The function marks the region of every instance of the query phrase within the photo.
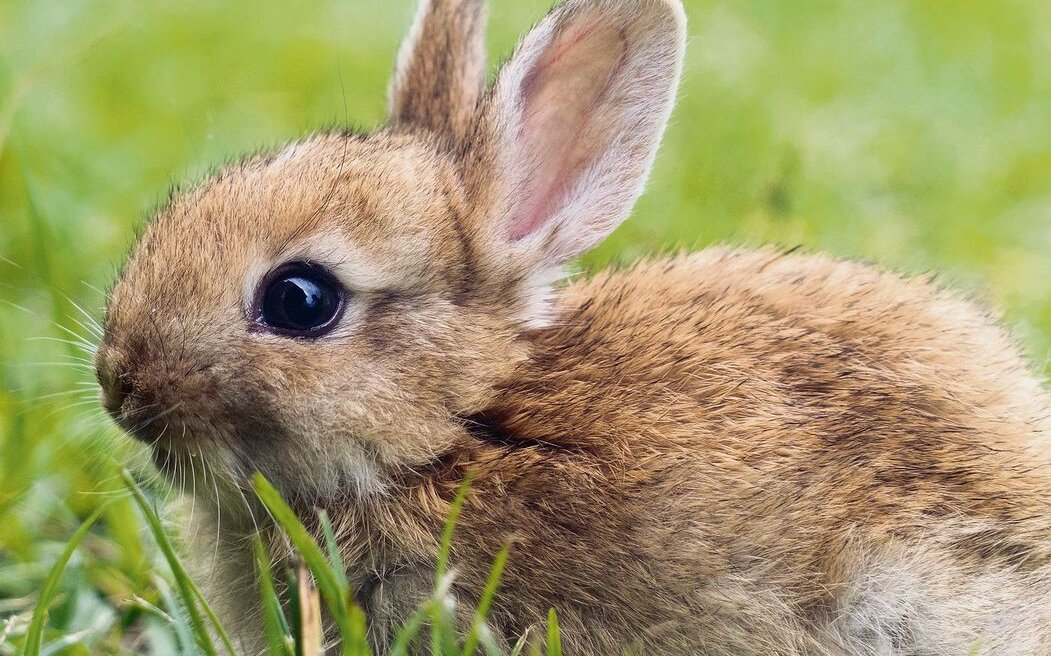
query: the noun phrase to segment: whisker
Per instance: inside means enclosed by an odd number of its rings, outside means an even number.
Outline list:
[[[148,418],[137,424],[133,430],[138,430],[176,411],[182,407],[183,403],[180,401],[174,405]],[[154,403],[144,407],[148,408],[151,407],[156,407],[160,404]]]
[[[96,292],[104,299],[108,297],[108,295],[105,291],[90,283],[84,280],[78,281],[83,285]],[[103,311],[103,309],[99,311]]]
[[[78,311],[82,314],[88,325],[73,317],[67,315],[67,317],[77,323],[81,328],[85,330],[91,335],[101,340],[104,335],[104,330],[98,319],[86,310],[70,296],[54,286],[45,282],[45,286],[50,287],[52,291],[58,294]],[[29,272],[25,267],[5,257],[0,256],[0,260],[22,271]],[[98,293],[104,298],[107,296],[105,292],[85,281],[81,279],[80,283],[90,288]],[[24,308],[20,308],[27,312],[29,311]],[[57,325],[57,322],[51,321]]]
[[[75,316],[69,315],[67,313],[66,318],[74,322],[90,336],[94,337],[96,340],[101,341],[104,335],[99,331],[100,329],[90,324],[86,324]],[[75,302],[67,298],[67,300],[79,310],[83,311]]]
[[[177,483],[178,465],[177,459],[173,460],[171,452],[165,449],[164,454],[163,471],[167,489],[165,493],[163,504],[165,506],[169,505],[173,489]]]
[[[41,367],[48,366],[61,368],[65,367],[87,371],[94,371],[94,367],[85,363],[75,362],[49,361],[43,361],[41,362],[31,362],[21,363],[20,366],[30,366]]]
[[[89,354],[93,356],[97,346],[78,333],[52,319],[41,315],[23,306],[5,299],[0,299],[0,302],[10,307],[17,309],[43,321],[45,321],[72,337],[74,341],[74,345],[79,347]]]
[[[128,496],[130,496],[130,491],[124,490],[82,490],[77,492],[77,494],[88,496],[92,496],[104,498],[108,497],[111,498],[118,498]]]
[[[0,261],[1,261],[22,271],[27,271],[27,269],[22,265],[0,254]]]
[[[191,488],[191,506],[189,520],[190,525],[194,525],[194,516],[197,496],[196,491],[196,474],[194,462],[194,456],[191,450],[188,455],[189,457],[190,474]],[[199,531],[199,527],[195,527],[195,532]],[[196,542],[197,535],[195,533],[194,542]]]
[[[49,399],[65,397],[76,394],[85,394],[88,390],[80,389],[69,389],[56,392],[48,393],[25,399],[27,403],[35,403]]]
[[[256,533],[260,533],[261,532],[255,517],[253,509],[242,487],[239,483],[235,483],[234,488],[237,491],[241,498],[245,509],[248,513]]]
[[[52,341],[75,346],[80,345],[80,342],[61,337],[49,336],[30,336],[25,338],[26,341]]]
[[[143,427],[149,423],[152,419],[152,417],[136,422],[128,432],[133,432]],[[151,403],[140,407],[138,410],[140,412],[152,409],[158,407],[158,403]]]
[[[53,412],[45,416],[45,418],[49,418],[55,414],[75,408],[87,405],[93,405],[98,403],[98,400],[92,396],[92,397],[68,404],[57,409]]]
[[[158,436],[153,440],[149,446],[151,450],[157,446],[157,445],[166,433],[170,425],[166,422]]]
[[[67,295],[63,294],[67,301],[77,310],[78,310],[90,325],[86,326],[78,320],[72,317],[71,318],[84,328],[91,334],[96,336],[100,341],[104,336],[104,330],[102,326],[95,317],[88,312],[74,300]]]
[[[94,361],[76,355],[68,354],[57,354],[58,360],[54,362],[61,363],[67,363],[71,365],[79,365],[94,370]]]
[[[218,563],[218,553],[221,536],[221,520],[222,514],[218,486],[217,474],[213,471],[212,476],[213,487],[215,496],[215,503],[216,509],[215,513],[216,521],[216,531],[213,558],[213,563]],[[207,484],[207,474],[209,467],[203,466],[202,468],[205,473],[205,481]]]

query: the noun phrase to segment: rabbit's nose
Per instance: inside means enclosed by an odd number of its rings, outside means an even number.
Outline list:
[[[133,393],[134,389],[129,373],[120,364],[122,358],[119,352],[111,346],[103,345],[99,350],[96,358],[95,367],[96,377],[100,385],[102,405],[113,418],[119,421],[122,417],[122,409],[126,400]]]

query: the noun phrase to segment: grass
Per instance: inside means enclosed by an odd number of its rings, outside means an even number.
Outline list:
[[[97,407],[87,353],[107,288],[148,208],[164,197],[173,182],[194,179],[227,158],[332,124],[374,125],[382,119],[384,88],[397,43],[413,14],[410,0],[389,3],[309,0],[300,3],[131,0],[8,0],[0,4],[0,529],[0,655],[20,653],[39,638],[42,654],[127,654],[151,647],[155,653],[210,653],[199,644],[215,638],[202,602],[166,562],[163,538],[176,531],[150,510],[165,500],[165,487],[144,485],[141,497],[130,492],[121,471],[149,472],[142,453],[108,426]],[[587,269],[676,247],[701,247],[712,242],[777,243],[872,260],[908,271],[944,270],[946,279],[1000,307],[1045,372],[1051,340],[1051,80],[1051,4],[1041,0],[814,2],[687,0],[691,38],[680,102],[651,183],[632,220],[582,263]],[[540,0],[493,0],[491,49],[495,59],[548,4]],[[271,606],[268,634],[274,654],[308,631],[309,590],[294,617]],[[325,600],[344,589],[327,546],[319,544],[309,563]],[[434,605],[417,618],[418,631],[442,612]],[[558,629],[552,629],[548,653],[558,653]]]

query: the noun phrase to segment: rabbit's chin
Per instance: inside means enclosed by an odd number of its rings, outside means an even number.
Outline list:
[[[149,456],[159,475],[151,480],[151,486],[155,488],[169,510],[180,509],[191,523],[207,514],[225,526],[235,529],[239,527],[247,531],[258,525],[257,519],[266,513],[252,491],[250,480],[238,471],[237,466],[228,455],[202,442],[191,447],[184,444],[161,443],[159,439],[150,448]]]
[[[275,415],[267,415],[264,422],[258,413],[231,415],[209,413],[199,403],[191,407],[184,404],[156,414],[156,420],[135,422],[119,414],[114,417],[128,437],[144,445],[164,487],[181,491],[199,498],[205,507],[242,508],[255,497],[253,478],[259,472],[288,499],[310,506],[323,506],[351,498],[381,497],[388,486],[389,470],[377,445],[385,442],[377,436],[367,441],[357,432],[344,427],[336,429],[342,422],[335,419],[333,424],[281,422]]]

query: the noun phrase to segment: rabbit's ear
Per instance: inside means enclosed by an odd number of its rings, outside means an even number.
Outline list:
[[[483,103],[473,146],[477,159],[473,174],[487,190],[483,202],[493,210],[488,212],[489,229],[496,229],[505,246],[549,264],[563,264],[599,243],[626,217],[644,185],[673,104],[684,51],[685,19],[679,0],[568,0],[545,17],[524,39],[500,73],[493,90]]]
[[[484,85],[486,65],[485,44],[485,0],[420,0],[415,20],[401,47],[389,89],[388,122],[398,128],[423,129],[460,139],[473,118]]]

